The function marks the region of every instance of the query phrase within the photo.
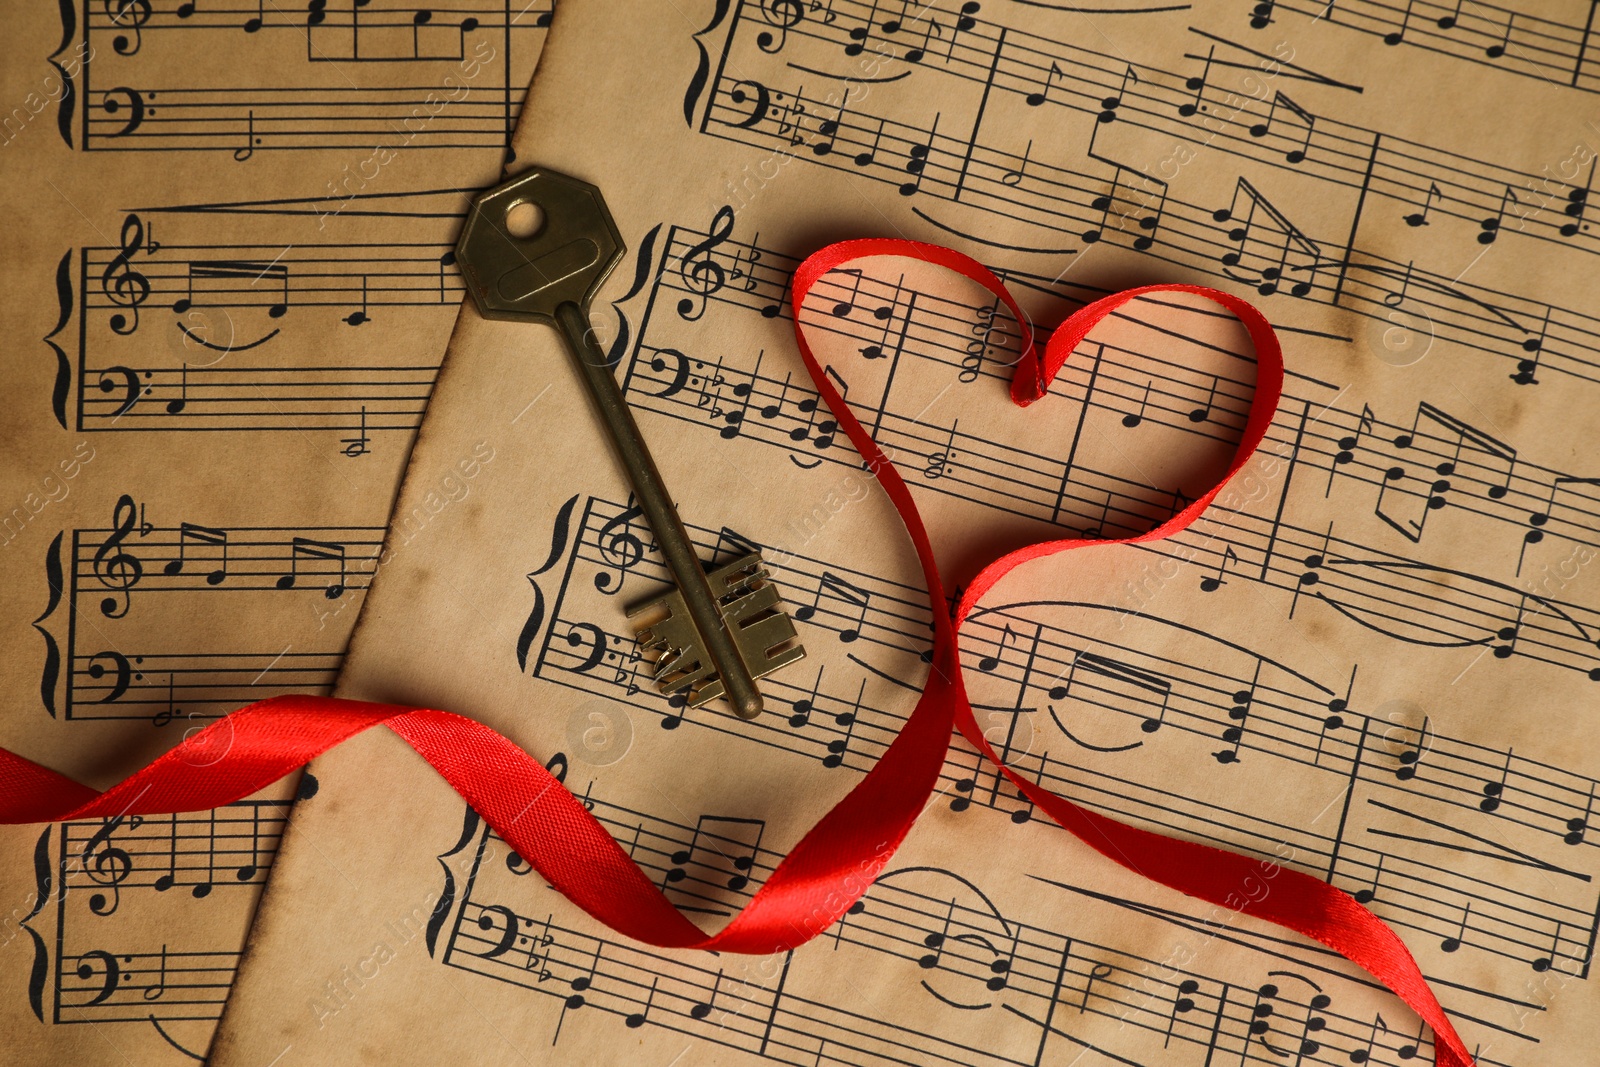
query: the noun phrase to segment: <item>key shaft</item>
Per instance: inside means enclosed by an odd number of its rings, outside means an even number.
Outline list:
[[[554,315],[615,450],[632,483],[638,504],[651,529],[705,648],[723,682],[726,697],[739,717],[750,720],[760,714],[764,703],[717,602],[691,540],[606,359],[594,337],[585,310],[569,300],[557,306]]]

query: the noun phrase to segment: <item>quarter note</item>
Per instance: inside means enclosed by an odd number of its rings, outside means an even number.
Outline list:
[[[1191,423],[1200,423],[1205,421],[1210,415],[1215,399],[1218,383],[1217,377],[1213,376],[1207,398],[1203,406],[1192,409],[1188,414],[1188,418]]]
[[[625,1025],[632,1030],[640,1027],[647,1021],[650,1011],[653,1006],[653,1001],[659,981],[659,977],[652,978],[652,983],[648,998],[640,1012],[629,1014],[625,1019]]]
[[[911,180],[903,182],[897,189],[901,196],[911,196],[920,191],[940,116],[936,112],[932,124],[926,133],[926,139],[921,143],[912,145],[908,150],[904,170],[912,176]]]
[[[1192,101],[1180,105],[1177,110],[1179,115],[1183,117],[1193,117],[1202,107],[1203,93],[1207,85],[1210,71],[1214,57],[1215,45],[1208,50],[1202,74],[1196,76],[1192,76],[1185,81],[1185,87],[1195,93]]]
[[[1383,38],[1383,43],[1390,46],[1396,46],[1404,40],[1409,27],[1409,22],[1412,15],[1412,9],[1414,5],[1414,0],[1407,0],[1407,2],[1399,28],[1395,31],[1386,34]]]
[[[1587,182],[1583,188],[1572,188],[1566,196],[1568,203],[1562,212],[1573,220],[1560,226],[1559,233],[1566,238],[1576,236],[1584,227],[1584,218],[1590,194],[1592,190],[1596,173],[1596,163],[1600,163],[1600,157],[1592,160]]]
[[[342,321],[351,326],[358,326],[370,321],[368,313],[368,276],[363,275],[361,281],[361,308],[344,317]]]
[[[1378,853],[1378,862],[1374,870],[1370,887],[1359,890],[1352,894],[1353,898],[1359,903],[1364,905],[1369,904],[1377,897],[1380,883],[1383,873],[1384,864],[1387,858],[1385,854]]]
[[[1568,819],[1565,824],[1566,832],[1563,836],[1563,841],[1569,845],[1578,845],[1583,843],[1593,814],[1596,790],[1596,784],[1591,782],[1583,815]]]
[[[1227,584],[1225,577],[1229,563],[1238,563],[1239,559],[1232,545],[1227,545],[1220,561],[1215,575],[1203,578],[1200,583],[1200,589],[1204,592],[1215,592],[1222,586]]]
[[[1396,778],[1402,781],[1413,779],[1421,767],[1423,759],[1431,749],[1431,718],[1425,715],[1416,744],[1409,746],[1398,755],[1399,766],[1395,772]]]
[[[1535,959],[1530,962],[1531,969],[1537,973],[1542,973],[1550,970],[1559,955],[1562,931],[1565,924],[1557,920],[1548,953]]]
[[[707,1000],[693,1005],[690,1010],[690,1016],[697,1020],[704,1020],[714,1008],[723,975],[723,970],[719,969]]]
[[[1513,11],[1508,11],[1506,23],[1502,38],[1498,43],[1485,47],[1485,54],[1488,58],[1497,59],[1505,56],[1513,29],[1514,22],[1517,13]]]
[[[1441,950],[1447,953],[1453,953],[1459,950],[1464,942],[1465,936],[1469,926],[1471,911],[1471,902],[1469,901],[1464,907],[1461,920],[1457,932],[1452,936],[1444,938],[1441,942]]]
[[[1152,384],[1148,382],[1137,412],[1124,415],[1121,421],[1123,426],[1127,428],[1137,428],[1144,419]]]
[[[835,724],[845,727],[845,734],[843,738],[829,741],[826,745],[828,752],[822,759],[822,765],[830,769],[840,767],[849,749],[853,736],[854,727],[857,723],[864,694],[865,680],[863,678],[852,710],[839,713],[835,717]]]
[[[1481,791],[1484,798],[1479,804],[1480,809],[1487,813],[1495,812],[1502,804],[1506,788],[1512,757],[1512,750],[1508,748],[1505,763],[1499,780],[1487,782],[1483,785]]]

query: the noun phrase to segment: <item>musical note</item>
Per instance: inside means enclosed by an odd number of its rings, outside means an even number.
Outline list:
[[[163,943],[159,955],[159,968],[156,977],[146,984],[142,992],[142,998],[147,1001],[160,1000],[165,994],[166,990],[167,968],[168,962],[167,945]]]
[[[367,412],[366,405],[362,404],[359,409],[359,423],[356,436],[340,439],[341,452],[344,456],[353,458],[369,454],[371,437],[367,434]]]
[[[1179,115],[1183,117],[1192,117],[1202,109],[1203,92],[1207,86],[1211,68],[1215,53],[1215,46],[1210,46],[1201,75],[1188,77],[1185,82],[1185,87],[1195,93],[1192,101],[1180,105],[1177,110]]]
[[[1529,335],[1521,343],[1521,350],[1533,358],[1519,358],[1516,372],[1510,375],[1511,380],[1520,385],[1538,384],[1538,380],[1535,376],[1541,360],[1550,323],[1551,308],[1547,305],[1537,337]]]
[[[1369,1039],[1365,1048],[1352,1050],[1349,1054],[1350,1061],[1355,1064],[1362,1064],[1370,1061],[1376,1042],[1377,1035],[1380,1029],[1387,1035],[1390,1031],[1380,1012],[1375,1014],[1374,1020],[1369,1035]]]
[[[1569,819],[1565,824],[1566,833],[1562,836],[1565,844],[1572,845],[1582,844],[1585,840],[1590,820],[1593,816],[1596,791],[1596,784],[1591,782],[1583,814]]]
[[[1025,97],[1025,101],[1028,106],[1035,107],[1042,105],[1048,98],[1051,87],[1058,78],[1064,81],[1066,74],[1056,62],[1052,61],[1043,81],[1040,90],[1029,94]]]
[[[624,1021],[626,1026],[631,1029],[636,1029],[642,1026],[648,1019],[650,1011],[653,1006],[653,1001],[659,981],[659,977],[655,977],[652,981],[648,998],[643,1007],[642,1011],[629,1014]]]
[[[1398,29],[1385,34],[1382,39],[1384,44],[1390,46],[1395,46],[1401,43],[1405,38],[1409,25],[1415,0],[1408,0]]]
[[[1364,905],[1371,903],[1378,895],[1379,888],[1383,873],[1383,869],[1387,856],[1382,853],[1378,853],[1378,862],[1374,869],[1370,886],[1359,890],[1352,894],[1355,900]]]
[[[795,618],[801,621],[811,621],[823,607],[824,598],[843,607],[843,612],[828,610],[828,615],[836,615],[851,624],[840,629],[839,640],[844,643],[853,642],[859,638],[872,594],[830,571],[825,571],[822,575],[811,604],[798,606],[795,611]]]
[[[791,727],[797,729],[805,726],[809,723],[811,714],[815,709],[820,687],[820,683],[824,667],[820,665],[809,696],[797,699],[791,705],[793,714],[789,717],[788,722]]]
[[[723,971],[719,967],[714,983],[706,1000],[695,1003],[690,1010],[690,1015],[692,1019],[701,1020],[706,1019],[714,1008],[723,976]]]
[[[361,279],[361,307],[357,310],[344,317],[342,321],[351,326],[359,326],[371,321],[368,312],[368,293],[369,279],[364,273]]]
[[[589,964],[587,973],[579,975],[570,981],[570,987],[574,992],[565,999],[564,1006],[568,1009],[575,1009],[583,1007],[585,1003],[584,992],[591,988],[597,972],[605,942],[597,941],[594,954]]]
[[[346,549],[343,545],[296,536],[292,539],[289,572],[279,577],[275,583],[277,589],[286,590],[295,588],[299,580],[302,560],[313,561],[332,561],[337,563],[337,578],[328,582],[324,589],[324,596],[328,599],[336,599],[343,595],[346,587]]]
[[[1003,173],[1001,179],[1002,184],[1012,187],[1018,187],[1026,175],[1027,168],[1030,161],[1033,139],[1029,138],[1025,150],[1015,169],[1009,170]]]
[[[1504,56],[1509,45],[1514,23],[1517,13],[1513,11],[1507,11],[1507,18],[1502,38],[1499,42],[1485,48],[1485,56],[1494,60]]]
[[[918,958],[918,966],[925,970],[937,968],[942,960],[945,946],[949,936],[950,928],[956,905],[956,899],[951,899],[942,922],[941,929],[926,934],[922,940],[923,945],[933,951]]]
[[[844,122],[844,118],[848,105],[851,89],[847,86],[839,102],[835,107],[832,118],[820,120],[817,127],[817,132],[822,139],[811,142],[810,146],[814,155],[820,157],[828,155],[833,151],[839,131]]]
[[[1513,205],[1520,209],[1522,202],[1513,188],[1507,184],[1504,189],[1497,212],[1494,216],[1483,219],[1480,223],[1481,231],[1477,239],[1480,244],[1493,244],[1498,237],[1508,208]],[[1521,210],[1517,212],[1519,219],[1526,216]]]
[[[908,149],[904,170],[913,176],[911,180],[902,183],[898,188],[899,194],[904,197],[912,196],[920,191],[937,129],[940,116],[936,113],[923,142],[911,145]]]
[[[163,567],[163,573],[170,576],[182,573],[191,544],[204,549],[218,549],[218,565],[206,573],[205,580],[208,585],[218,586],[227,578],[229,537],[227,531],[185,522],[180,524],[178,554]]]
[[[1416,744],[1409,746],[1398,755],[1397,759],[1399,764],[1394,773],[1397,780],[1406,781],[1415,778],[1422,765],[1423,759],[1431,749],[1431,717],[1425,716]]]
[[[930,480],[940,479],[950,472],[955,466],[954,460],[958,453],[954,448],[954,441],[960,420],[952,420],[947,436],[945,447],[942,451],[926,453],[923,476]]]
[[[1133,65],[1129,63],[1125,67],[1120,86],[1116,93],[1101,99],[1102,110],[1097,117],[1097,121],[1101,123],[1109,123],[1115,120],[1117,112],[1127,91],[1129,84],[1138,84],[1140,80]]]
[[[1019,637],[1008,622],[1004,627],[996,646],[994,655],[981,658],[978,664],[979,670],[988,673],[993,672],[1004,658],[1007,645]]]
[[[688,847],[670,854],[671,867],[664,876],[663,888],[686,879],[691,863],[699,869],[693,881],[702,884],[712,878],[722,879],[726,888],[738,892],[747,888],[766,825],[763,819],[702,815],[698,819]],[[697,901],[707,900],[696,891],[690,894]],[[706,911],[706,907],[687,907],[692,911]]]
[[[1442,202],[1444,198],[1444,193],[1435,182],[1430,181],[1423,207],[1420,212],[1405,215],[1404,220],[1407,225],[1414,228],[1429,225],[1429,216],[1433,202],[1436,198]]]
[[[1138,180],[1145,186],[1154,183],[1158,188],[1158,194],[1152,200],[1147,189],[1135,190],[1129,185],[1128,208],[1119,212],[1116,229],[1119,233],[1125,231],[1124,223],[1137,214],[1136,226],[1145,232],[1134,238],[1131,243],[1134,248],[1143,251],[1153,247],[1165,210],[1168,189],[1167,182],[1139,173]],[[1119,201],[1118,191],[1124,187],[1123,178],[1128,171],[1122,166],[1113,164],[1114,168],[1111,187],[1108,193],[1090,200],[1090,208],[1101,211],[1101,217],[1097,226],[1083,232],[1081,236],[1084,242],[1091,243],[1101,240],[1110,224],[1110,213]],[[1135,196],[1142,197],[1142,202],[1135,202]]]
[[[1153,384],[1148,382],[1142,396],[1137,413],[1125,414],[1121,420],[1122,425],[1127,428],[1136,428],[1143,422],[1147,408],[1149,397]]]
[[[1463,908],[1462,917],[1457,931],[1454,935],[1444,938],[1441,942],[1441,950],[1447,953],[1453,953],[1459,950],[1463,943],[1468,929],[1472,906],[1470,900]]]
[[[1219,381],[1216,376],[1211,376],[1211,382],[1205,403],[1201,406],[1191,409],[1187,416],[1189,421],[1196,424],[1206,421],[1210,416],[1214,404]]]
[[[1236,183],[1234,198],[1229,208],[1215,211],[1212,216],[1219,224],[1238,220],[1241,197],[1248,203],[1243,225],[1227,230],[1226,239],[1241,246],[1239,251],[1226,253],[1219,258],[1229,277],[1255,285],[1258,293],[1265,296],[1278,292],[1282,281],[1293,271],[1311,269],[1309,277],[1290,286],[1290,296],[1304,296],[1311,291],[1322,256],[1321,249],[1261,194],[1247,179],[1240,177]],[[1234,270],[1245,262],[1252,240],[1266,247],[1256,255],[1269,263],[1276,256],[1277,264],[1261,267],[1257,276]],[[1291,268],[1290,257],[1297,257],[1302,261]],[[1264,230],[1269,236],[1263,238],[1256,235]]]
[[[236,162],[244,162],[253,157],[255,147],[261,143],[261,139],[256,137],[254,133],[254,109],[249,109],[246,114],[244,136],[242,145],[234,149],[233,157]]]
[[[1484,798],[1479,804],[1480,809],[1487,813],[1492,813],[1498,810],[1503,801],[1512,758],[1512,752],[1508,747],[1505,763],[1498,781],[1485,782],[1481,789]]]
[[[1219,562],[1215,576],[1204,577],[1199,584],[1202,592],[1215,592],[1222,586],[1227,584],[1225,577],[1230,562],[1237,563],[1239,559],[1232,546],[1227,545]]]
[[[1294,165],[1305,160],[1314,131],[1316,118],[1280,91],[1275,93],[1265,122],[1252,125],[1248,132],[1252,137],[1259,138],[1266,136],[1271,130],[1281,109],[1290,115],[1304,130],[1303,137],[1297,134],[1288,136],[1291,141],[1298,140],[1300,146],[1285,152],[1285,160]]]
[[[826,745],[827,753],[822,760],[822,765],[829,769],[841,767],[853,737],[854,728],[858,721],[865,685],[865,679],[863,679],[852,709],[835,715],[835,723],[846,728],[844,738],[830,740]]]
[[[851,57],[861,55],[870,39],[871,27],[877,20],[877,12],[882,0],[873,0],[872,9],[861,21],[860,25],[847,31],[850,43],[845,45],[843,49],[845,55]]]
[[[1596,173],[1596,164],[1600,162],[1600,156],[1592,160],[1587,181],[1582,189],[1575,187],[1569,190],[1566,197],[1568,202],[1562,212],[1573,220],[1561,225],[1558,232],[1564,237],[1574,237],[1585,228],[1584,220],[1588,203],[1593,190]]]
[[[1491,478],[1490,497],[1504,496],[1504,490],[1494,491],[1508,484],[1517,459],[1516,450],[1509,445],[1428,403],[1419,404],[1411,432],[1397,435],[1393,443],[1398,450],[1410,450],[1426,442],[1433,459],[1439,455],[1430,446],[1440,439],[1423,432],[1426,425],[1444,431],[1443,441],[1449,448],[1449,458],[1433,464],[1429,475],[1413,476],[1402,466],[1392,466],[1385,471],[1374,507],[1377,516],[1412,543],[1419,543],[1430,514],[1446,507],[1454,485],[1450,478],[1458,473],[1463,451],[1470,448],[1498,467],[1504,465],[1503,477]],[[1413,509],[1414,517],[1405,515],[1392,505],[1386,506],[1386,498],[1402,492],[1408,499],[1420,500]],[[1421,494],[1406,493],[1401,484],[1409,478],[1414,478],[1426,485]]]
[[[1221,739],[1234,747],[1215,751],[1212,756],[1221,764],[1226,765],[1237,763],[1255,698],[1255,690],[1260,676],[1262,661],[1258,659],[1249,688],[1238,690],[1233,694],[1233,706],[1227,711],[1228,718],[1238,725],[1226,727],[1222,732]]]
[[[258,262],[234,260],[192,261],[187,265],[187,284],[185,296],[174,302],[172,310],[181,315],[196,306],[195,280],[214,283],[243,282],[242,286],[231,288],[219,285],[208,286],[202,291],[208,296],[220,295],[250,297],[262,291],[258,288],[264,279],[271,279],[270,284],[278,289],[277,299],[266,305],[268,318],[282,318],[290,306],[288,265],[278,262]],[[199,306],[237,306],[232,299],[202,301]]]

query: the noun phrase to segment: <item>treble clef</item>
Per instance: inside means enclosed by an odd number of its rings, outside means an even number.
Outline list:
[[[149,0],[105,0],[104,5],[107,16],[114,26],[132,29],[132,40],[125,34],[117,34],[112,43],[114,51],[119,55],[130,56],[139,52],[142,42],[141,28],[152,18],[152,7]]]
[[[616,569],[615,575],[603,570],[594,577],[595,589],[607,595],[615,595],[621,588],[628,574],[644,557],[646,549],[643,543],[633,531],[632,524],[643,516],[642,508],[634,504],[603,525],[596,538],[605,566]]]
[[[734,212],[730,205],[724,205],[717,210],[706,239],[692,246],[679,261],[679,275],[685,285],[697,297],[685,297],[677,303],[677,313],[686,321],[696,321],[704,314],[708,298],[722,289],[726,282],[726,273],[723,267],[713,256],[714,250],[729,240],[734,224]]]
[[[110,328],[119,335],[131,335],[138,327],[138,307],[152,294],[149,279],[130,264],[133,256],[139,253],[153,253],[159,246],[152,240],[147,242],[144,227],[138,216],[130,214],[123,222],[120,235],[120,250],[110,261],[102,275],[102,288],[108,298],[114,305],[128,309],[129,314],[115,313],[109,320]]]
[[[114,510],[112,531],[97,549],[93,558],[93,567],[96,578],[106,587],[115,591],[116,595],[105,597],[101,603],[101,611],[107,618],[120,618],[126,615],[130,606],[130,591],[143,577],[143,564],[137,557],[125,550],[124,541],[137,529],[140,536],[146,536],[153,528],[147,523],[139,522],[139,511],[131,496],[124,494],[118,499]]]

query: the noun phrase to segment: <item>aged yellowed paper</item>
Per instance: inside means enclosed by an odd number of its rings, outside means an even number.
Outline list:
[[[328,690],[369,580],[403,464],[459,307],[461,287],[449,253],[468,189],[496,177],[551,8],[464,3],[233,4],[97,0],[87,3],[11,5],[4,15],[0,155],[8,212],[0,231],[0,334],[7,359],[0,517],[1,746],[104,787],[234,707],[277,693]],[[7,828],[0,836],[0,1044],[6,1064],[181,1063],[204,1057],[297,784],[292,782],[213,813]]]
[[[393,531],[339,687],[344,695],[449,708],[484,720],[549,762],[674,900],[711,928],[726,920],[802,833],[879,755],[916,699],[930,632],[919,576],[896,518],[817,399],[795,354],[785,281],[800,257],[838,238],[897,234],[954,245],[993,265],[1042,325],[1107,291],[1146,281],[1200,281],[1252,297],[1282,333],[1290,379],[1268,445],[1201,523],[1166,544],[1087,549],[1020,570],[990,594],[963,634],[969,686],[994,744],[1041,783],[1127,820],[1294,865],[1357,895],[1402,933],[1483,1064],[1582,1063],[1592,1042],[1596,647],[1594,369],[1589,192],[1600,128],[1588,123],[1587,27],[1568,14],[1429,4],[1096,5],[1092,12],[996,0],[923,6],[889,2],[631,4],[566,0],[516,143],[519,155],[603,188],[630,252],[602,293],[595,325],[707,562],[762,548],[808,655],[762,683],[769,707],[752,723],[655,693],[624,608],[662,591],[663,569],[554,333],[465,314],[453,340],[395,517],[428,519],[427,539]],[[554,894],[396,739],[375,731],[317,761],[320,792],[296,810],[212,1058],[217,1064],[586,1062],[1404,1064],[1433,1055],[1415,1017],[1338,958],[1277,930],[1179,898],[1103,861],[1040,818],[962,744],[953,747],[938,799],[859,907],[817,941],[770,960],[653,951],[610,934]],[[1019,412],[1004,395],[1019,330],[983,291],[906,262],[872,260],[824,278],[800,318],[830,376],[913,484],[946,573],[960,579],[1001,550],[1039,538],[1144,530],[1208,486],[1237,436],[1254,380],[1248,347],[1233,321],[1187,301],[1142,301],[1079,347],[1046,401]]]

